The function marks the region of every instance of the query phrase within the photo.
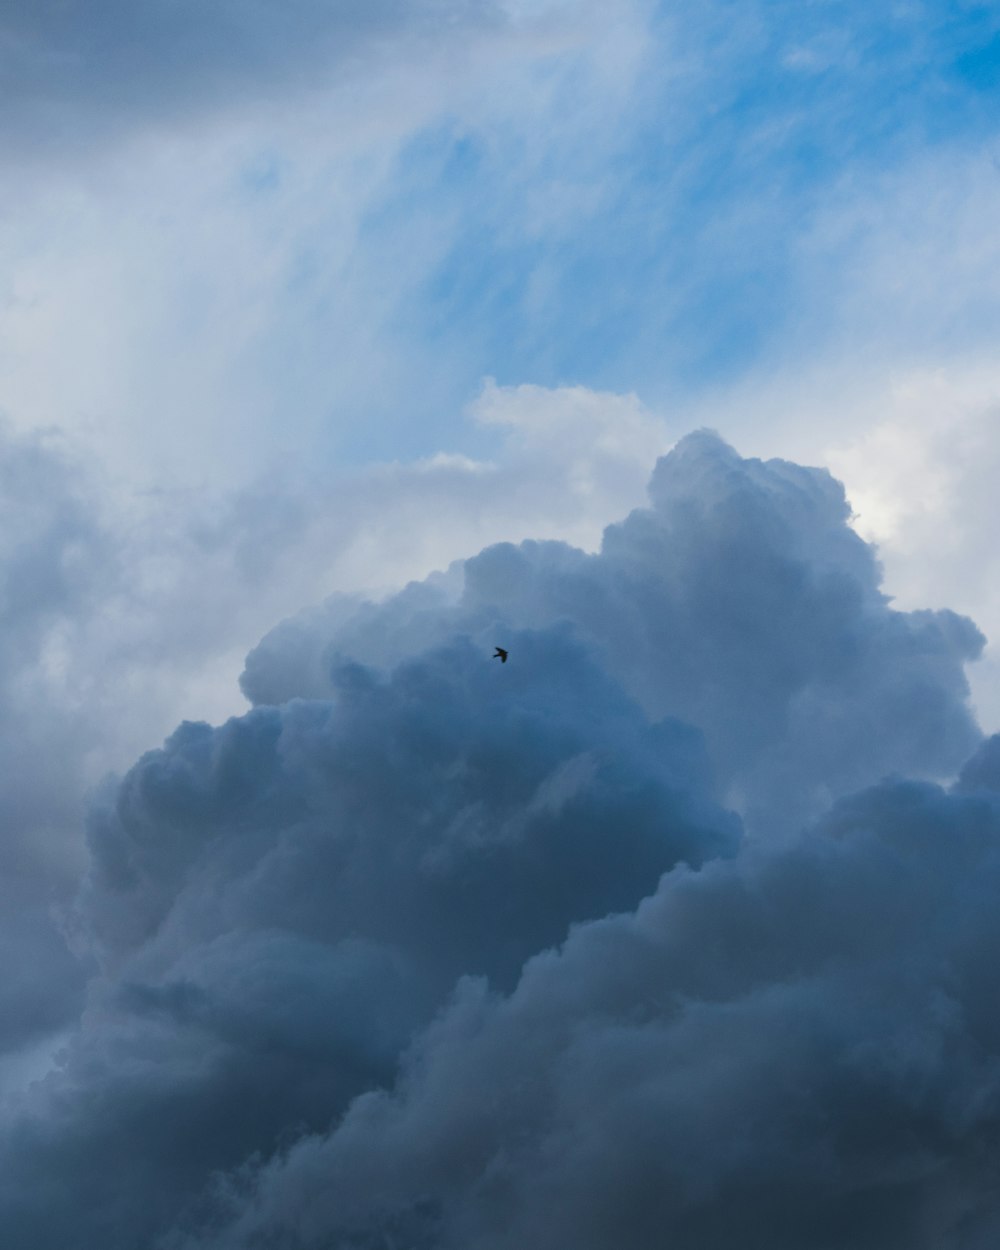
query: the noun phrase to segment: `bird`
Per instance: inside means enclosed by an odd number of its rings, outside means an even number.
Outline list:
[[[502,663],[506,663],[508,655],[508,651],[501,647],[497,646],[495,649],[495,654],[493,658],[499,658]]]

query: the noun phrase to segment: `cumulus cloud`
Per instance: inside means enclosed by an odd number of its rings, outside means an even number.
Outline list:
[[[218,729],[188,723],[139,763],[91,820],[92,872],[81,903],[77,939],[106,969],[63,1067],[44,1081],[10,1128],[10,1215],[25,1245],[64,1244],[76,1227],[81,1244],[139,1245],[193,1201],[211,1169],[237,1166],[255,1152],[271,1153],[288,1132],[320,1127],[342,1111],[350,1097],[392,1079],[398,1054],[465,973],[482,975],[499,988],[512,988],[525,958],[560,941],[572,923],[632,907],[679,860],[695,864],[737,848],[739,822],[715,806],[698,731],[669,721],[653,725],[562,629],[518,635],[519,668],[501,672],[480,649],[462,638],[406,662],[385,678],[353,662],[338,667],[334,699],[259,709]],[[34,1176],[56,1167],[73,1196],[55,1216]]]
[[[0,1142],[3,1224],[14,1247],[454,1247],[660,1245],[730,1245],[738,1228],[762,1245],[836,1245],[978,1245],[995,1220],[979,1162],[992,1143],[995,1025],[987,989],[999,812],[994,741],[981,743],[965,704],[962,665],[981,644],[972,624],[950,613],[895,613],[879,592],[875,555],[848,527],[843,492],[825,472],[741,458],[714,434],[690,435],[656,466],[647,506],[608,530],[598,553],[540,541],[494,547],[377,605],[336,602],[276,630],[249,659],[244,684],[258,706],[217,728],[189,721],[95,797],[89,822],[90,871],[68,925],[74,951],[94,969],[81,1019],[46,1077],[6,1100]],[[879,777],[901,766],[944,776],[974,751],[955,788]],[[842,796],[803,833],[800,818],[823,807],[821,791]],[[496,641],[511,652],[503,667],[490,658]]]
[[[993,1163],[1000,1138],[1000,1025],[991,981],[998,933],[995,899],[1000,882],[1000,794],[994,789],[951,794],[934,785],[896,781],[846,800],[796,846],[673,874],[633,913],[579,926],[561,949],[532,959],[513,995],[493,996],[482,982],[463,981],[448,1009],[409,1052],[398,1088],[358,1098],[334,1133],[309,1136],[228,1194],[238,1215],[206,1240],[175,1237],[173,1246],[486,1247],[708,1247],[988,1247],[1000,1231]]]
[[[488,387],[474,407],[476,437],[444,428],[485,373],[631,387],[690,403],[709,383],[710,422],[765,456],[782,446],[818,463],[849,425],[841,382],[876,357],[992,340],[996,181],[978,110],[950,76],[957,53],[993,34],[988,15],[939,22],[923,9],[857,17],[847,37],[816,7],[718,5],[665,19],[657,5],[517,0],[504,3],[126,5],[102,0],[0,11],[1,147],[12,169],[0,239],[2,401],[22,431],[57,419],[86,438],[130,485],[116,494],[84,483],[44,439],[3,437],[0,482],[12,500],[0,552],[10,591],[0,615],[0,770],[4,771],[0,957],[1,1083],[35,1073],[79,1015],[47,1080],[5,1104],[0,1189],[5,1234],[19,1247],[133,1247],[175,1225],[198,1244],[502,1244],[501,1225],[543,1245],[572,1231],[535,1213],[554,1197],[592,1220],[576,1240],[637,1241],[669,1217],[680,1243],[735,1239],[705,1214],[698,1177],[750,1216],[780,1187],[747,1182],[750,1147],[831,1220],[825,1235],[783,1204],[799,1243],[889,1244],[894,1208],[860,1118],[846,1127],[819,1097],[817,1115],[861,1179],[810,1190],[808,1154],[765,1051],[812,1080],[864,1048],[861,1007],[839,1032],[832,1017],[866,979],[855,942],[868,917],[832,901],[841,877],[891,921],[895,881],[863,891],[886,842],[939,813],[933,853],[916,850],[926,912],[959,918],[956,898],[993,871],[960,832],[978,811],[991,830],[996,741],[978,747],[963,671],[982,639],[955,609],[992,624],[991,562],[992,439],[986,407],[957,441],[937,417],[921,443],[907,414],[831,463],[864,514],[886,497],[887,465],[918,449],[889,492],[896,529],[861,533],[939,551],[932,584],[891,574],[886,587],[829,477],[778,462],[744,462],[708,437],[689,440],[657,471],[650,502],[600,539],[601,524],[637,504],[642,469],[671,439],[638,400],[580,388]],[[921,1215],[910,1244],[993,1243],[971,1160],[989,1156],[988,1033],[974,976],[950,984],[951,947],[913,927],[885,945],[885,1013],[866,1104],[897,1053],[927,1045],[919,993],[974,1022],[946,1035],[943,1054],[979,1045],[961,1079],[911,1066],[943,1099],[885,1147]],[[94,777],[157,740],[182,713],[221,717],[241,704],[231,677],[264,627],[333,586],[369,593],[412,576],[423,579],[381,604],[344,595],[273,630],[246,665],[255,711],[217,730],[188,724],[100,796],[90,820],[90,878],[71,919],[65,913],[82,864],[76,814]],[[615,1097],[617,1064],[635,1067],[635,1081],[722,1092],[687,1113],[663,1094],[699,1165],[667,1178],[686,1204],[663,1207],[643,1178],[678,1159]],[[734,387],[732,420],[720,413],[718,379],[793,359],[815,370],[785,411],[807,451]],[[629,931],[691,896],[703,910],[639,986],[616,937],[603,975],[594,935]],[[562,1087],[597,1015],[625,1038],[647,1019],[677,1061],[667,1077],[637,1044],[582,1065],[580,1097]],[[743,1050],[672,1032],[671,985],[722,1010]],[[738,924],[741,889],[790,921],[775,931],[801,963],[772,958],[760,926]],[[843,980],[816,982],[815,1016],[793,996],[822,937]],[[330,471],[346,427],[365,432],[347,455],[410,457],[348,478]],[[747,983],[706,970],[755,963],[774,1009],[746,1023]],[[463,1134],[491,1072],[511,1118]],[[320,485],[281,487],[274,462],[293,443]],[[978,138],[913,165],[914,142],[962,128]],[[848,363],[834,385],[816,346],[833,336]],[[437,1090],[439,1146],[414,1159]],[[787,1023],[811,1020],[812,1070]],[[930,865],[947,840],[957,862],[934,885]],[[783,872],[817,905],[800,923]],[[712,1156],[748,1107],[728,1164]],[[513,663],[487,661],[501,630]],[[192,483],[232,489],[207,501]],[[924,780],[877,785],[892,770]],[[962,770],[954,793],[930,786]]]
[[[940,602],[975,617],[992,644],[971,675],[976,712],[989,730],[1000,726],[1000,659],[993,644],[1000,633],[1000,598],[996,550],[992,535],[995,502],[992,485],[1000,464],[1000,449],[995,432],[1000,383],[993,364],[972,358],[953,365],[902,371],[864,430],[831,446],[827,458],[833,470],[849,482],[860,534],[879,545],[885,566],[886,582],[901,606]]]
[[[816,813],[836,794],[868,784],[891,770],[940,777],[951,775],[978,740],[962,664],[978,655],[984,640],[971,622],[947,610],[897,612],[881,593],[876,555],[846,524],[850,512],[841,487],[826,472],[777,461],[742,460],[715,435],[705,432],[687,437],[658,465],[650,486],[650,506],[607,528],[600,551],[591,555],[561,543],[498,544],[451,570],[448,576],[410,587],[382,604],[354,606],[341,598],[279,626],[249,655],[243,689],[255,703],[328,695],[328,657],[338,650],[378,664],[398,660],[413,645],[461,628],[486,642],[502,629],[545,626],[566,619],[599,648],[607,666],[652,716],[672,715],[702,728],[731,799],[771,834]]]
[[[663,424],[634,400],[583,392],[491,387],[483,400],[491,431],[499,433],[490,460],[444,455],[410,464],[394,463],[320,482],[290,484],[279,475],[236,492],[199,493],[178,489],[122,497],[79,446],[58,435],[0,435],[0,473],[4,523],[0,554],[5,591],[0,622],[0,766],[6,779],[2,794],[0,958],[4,971],[0,1024],[0,1088],[48,1063],[52,1032],[77,1017],[84,971],[67,952],[56,915],[74,893],[84,864],[79,825],[86,794],[109,769],[119,771],[191,713],[221,719],[246,707],[236,683],[247,649],[271,623],[329,585],[382,592],[501,535],[550,534],[595,544],[603,520],[638,500],[651,457],[667,440]],[[577,419],[586,423],[588,437],[567,457],[555,433]],[[625,445],[614,431],[620,427],[631,431]]]

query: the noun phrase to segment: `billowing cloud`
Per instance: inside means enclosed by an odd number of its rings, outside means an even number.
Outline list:
[[[250,655],[242,685],[253,702],[327,696],[329,657],[338,650],[378,663],[396,662],[413,646],[461,629],[487,642],[505,629],[538,628],[565,619],[599,648],[609,668],[652,716],[672,715],[702,728],[731,798],[770,834],[821,810],[831,795],[858,788],[892,771],[943,777],[953,773],[979,737],[966,705],[965,662],[977,656],[984,640],[971,622],[948,611],[896,612],[881,593],[875,552],[847,527],[849,508],[841,488],[826,472],[777,461],[742,460],[715,435],[703,432],[684,439],[657,467],[650,486],[651,505],[606,530],[600,552],[589,555],[563,544],[496,545],[451,571],[446,579],[413,586],[383,604],[354,607],[341,599],[277,627]]]
[[[498,436],[490,459],[443,455],[411,464],[389,464],[307,485],[275,477],[241,491],[193,494],[185,489],[120,497],[80,447],[67,438],[1,433],[0,456],[4,526],[0,557],[6,588],[0,632],[0,768],[6,779],[0,799],[4,835],[0,851],[0,966],[0,1089],[19,1083],[48,1063],[52,1032],[77,1018],[85,971],[67,951],[55,913],[73,896],[85,858],[80,834],[86,794],[108,770],[121,770],[187,714],[221,719],[246,707],[236,682],[248,648],[269,625],[330,585],[382,592],[497,537],[547,534],[595,545],[603,522],[638,500],[654,453],[669,441],[662,424],[633,399],[569,390],[490,387],[476,411]],[[588,435],[567,457],[564,434],[577,423]]]
[[[1000,882],[1000,793],[994,788],[951,794],[932,785],[896,781],[847,799],[795,847],[668,875],[637,912],[579,926],[562,949],[532,959],[512,996],[492,996],[483,982],[463,981],[448,1009],[409,1052],[397,1090],[358,1098],[335,1132],[307,1137],[255,1175],[235,1179],[224,1201],[238,1213],[224,1233],[170,1240],[171,1246],[424,1247],[482,1250],[677,1246],[681,1250],[727,1247],[984,1248],[1000,1234],[994,1166],[1000,1139],[1000,1023],[993,986]]]
[[[993,486],[1000,463],[1000,447],[995,436],[1000,383],[992,362],[968,361],[960,369],[921,369],[901,374],[862,431],[830,448],[828,459],[833,470],[850,482],[859,533],[880,546],[888,584],[902,607],[942,602],[974,617],[991,641],[983,660],[971,673],[975,706],[986,729],[1000,727],[1000,661],[995,644],[1000,632],[1000,569],[992,536],[995,504]]]
[[[496,987],[512,988],[525,958],[560,941],[572,923],[632,907],[680,860],[694,864],[737,849],[740,822],[715,806],[698,731],[672,722],[652,724],[562,629],[518,635],[519,667],[502,669],[470,641],[458,639],[399,666],[388,679],[352,662],[337,669],[335,698],[256,710],[218,729],[187,723],[158,751],[145,756],[91,819],[93,868],[81,905],[77,941],[107,969],[61,1070],[46,1078],[9,1129],[9,1219],[26,1245],[145,1245],[155,1230],[189,1209],[212,1169],[235,1167],[256,1152],[271,1153],[289,1133],[324,1126],[358,1093],[392,1080],[398,1055],[464,974],[484,975]],[[36,1172],[56,1168],[72,1195],[54,1214]]]
[[[773,1248],[778,1191],[794,1243],[967,1245],[995,1242],[974,1161],[991,1158],[985,968],[997,742],[979,743],[962,669],[994,626],[992,363],[974,397],[954,392],[964,353],[990,353],[997,326],[994,15],[981,6],[853,6],[847,23],[820,6],[436,0],[212,4],[46,1],[0,7],[0,145],[8,171],[0,233],[0,405],[21,432],[61,423],[108,473],[98,482],[35,434],[0,438],[5,596],[0,604],[0,1090],[0,1222],[17,1250],[175,1242],[379,1246],[561,1241],[573,1230],[536,1214],[547,1202],[580,1208],[579,1242],[733,1242],[732,1228],[711,1222],[694,1173]],[[345,594],[274,629],[250,658],[243,684],[258,706],[220,729],[187,723],[94,804],[86,885],[76,907],[83,793],[108,766],[123,767],[185,714],[220,719],[242,704],[232,676],[265,628],[334,587],[374,597],[411,576],[423,579],[379,604]],[[885,582],[828,476],[779,462],[744,462],[708,436],[688,440],[657,470],[649,505],[598,535],[639,501],[640,475],[677,432],[707,421],[745,449],[827,464],[846,481],[861,535],[889,540]],[[931,922],[882,936],[884,1016],[865,1015],[867,916],[891,924],[907,903],[958,931],[951,947]],[[825,1191],[791,1107],[833,1070],[848,1073],[809,1123],[829,1126]],[[630,1111],[620,1064],[648,1100],[686,1128],[690,1168]],[[668,940],[651,940],[647,982],[627,976],[643,916],[681,915]],[[893,1101],[895,1056],[927,1097],[908,1121]],[[567,387],[486,386],[467,428],[457,417],[486,373]],[[675,1032],[674,986],[710,1021],[703,1034]],[[573,1066],[601,1020],[628,1044]],[[890,373],[916,378],[917,403],[883,403]],[[852,1101],[886,1111],[882,1150],[868,1121],[842,1118]],[[644,1022],[673,1061],[667,1073],[633,1036]],[[757,900],[771,928],[739,919],[745,894]],[[655,1159],[684,1203],[661,1205]],[[856,1054],[872,1062],[867,1085],[850,1084]],[[480,1103],[491,1079],[507,1128]],[[825,940],[836,980],[808,961]],[[507,667],[488,660],[497,640],[512,644]],[[800,1087],[772,1080],[783,1056]]]
[[[0,961],[4,969],[0,1023],[0,1089],[46,1061],[52,1042],[39,1039],[77,1016],[84,972],[67,951],[54,913],[74,894],[84,862],[80,822],[86,794],[108,770],[121,770],[187,714],[221,719],[247,706],[235,684],[248,648],[268,626],[323,588],[333,585],[380,592],[499,537],[545,534],[596,544],[603,520],[639,499],[650,460],[668,440],[662,424],[634,400],[575,391],[491,387],[483,395],[482,416],[501,437],[490,460],[444,455],[411,464],[390,464],[308,486],[274,477],[242,491],[193,495],[183,489],[121,498],[80,446],[65,438],[0,432],[0,471],[4,523],[0,554],[6,590],[0,624],[0,769],[6,778],[0,799],[4,835],[0,851]],[[586,427],[587,438],[567,457],[561,436],[573,423]],[[13,1055],[40,1043],[42,1054]]]
[[[998,823],[994,742],[982,744],[966,706],[962,666],[982,644],[973,624],[948,612],[895,613],[879,592],[875,555],[848,526],[843,491],[824,471],[742,459],[714,434],[690,435],[656,466],[647,506],[608,530],[598,553],[544,541],[496,546],[377,605],[338,601],[275,630],[249,658],[244,684],[258,706],[218,728],[189,722],[96,797],[89,822],[90,872],[67,927],[75,951],[94,969],[82,1018],[46,1077],[7,1101],[0,1139],[2,1222],[13,1247],[434,1247],[657,1245],[725,1246],[749,1227],[761,1246],[845,1244],[942,1246],[962,1228],[985,1237],[993,1215],[977,1163],[990,1148],[994,1027],[987,990]],[[929,781],[878,780],[892,769],[952,776],[975,750],[952,793]],[[810,829],[800,827],[830,793],[842,796]]]

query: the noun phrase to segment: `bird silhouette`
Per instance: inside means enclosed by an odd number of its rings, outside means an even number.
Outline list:
[[[508,651],[498,646],[495,649],[495,654],[493,658],[499,658],[502,663],[506,663],[508,655]]]

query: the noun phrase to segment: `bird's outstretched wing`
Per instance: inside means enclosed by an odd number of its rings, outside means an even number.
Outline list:
[[[495,653],[493,658],[499,658],[502,663],[506,663],[508,655],[508,651],[498,646],[495,649]]]

